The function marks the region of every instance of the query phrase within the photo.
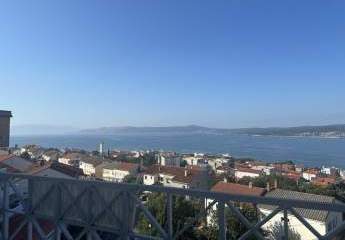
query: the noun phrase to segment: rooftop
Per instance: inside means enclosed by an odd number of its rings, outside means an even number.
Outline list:
[[[333,197],[321,195],[312,194],[293,191],[288,190],[276,189],[267,193],[265,196],[266,197],[281,199],[296,200],[300,200],[309,202],[328,203],[333,203],[335,202],[335,198]],[[305,218],[319,221],[323,222],[326,221],[329,212],[328,211],[309,209],[300,208],[296,208],[296,210],[299,214]],[[264,209],[271,210],[273,210],[277,207],[272,205],[266,205],[262,204],[257,207]]]
[[[266,191],[266,189],[257,187],[249,187],[249,185],[243,185],[234,183],[218,182],[218,183],[214,185],[211,189],[211,191],[232,194],[248,195],[253,196],[262,196]]]
[[[174,176],[172,180],[183,183],[191,183],[193,180],[193,178],[202,174],[202,170],[200,170],[200,168],[195,167],[195,166],[187,168],[179,167],[168,166],[152,165],[145,170],[145,174],[149,174],[154,175],[159,173]],[[185,173],[186,169],[188,171],[186,176],[185,177]]]
[[[245,172],[250,173],[261,174],[262,172],[261,170],[257,170],[249,168],[238,167],[240,168],[236,168],[235,171]]]
[[[130,171],[138,168],[139,166],[139,164],[123,162],[115,162],[107,164],[102,168],[107,169],[113,170],[115,169],[125,171]]]

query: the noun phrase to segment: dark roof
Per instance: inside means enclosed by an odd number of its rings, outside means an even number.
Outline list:
[[[56,162],[55,162],[51,164],[50,168],[56,171],[60,172],[69,176],[74,177],[84,176],[83,170],[72,166]]]
[[[11,111],[8,111],[0,110],[0,117],[12,117],[12,115]]]
[[[218,183],[214,185],[211,189],[211,191],[218,192],[233,194],[245,195],[256,196],[261,196],[267,191],[263,188],[255,187],[251,187],[250,189],[249,185],[243,185],[234,183],[218,182]]]
[[[0,162],[9,166],[22,172],[29,171],[31,168],[33,164],[34,163],[28,160],[17,156],[11,155],[0,155]]]
[[[192,183],[195,178],[195,177],[200,176],[203,172],[204,171],[199,168],[194,166],[188,168],[168,166],[152,165],[153,166],[149,166],[145,171],[145,175],[146,174],[154,175],[159,173],[173,176],[172,180],[177,182],[184,183]],[[185,170],[187,170],[187,176],[185,176]]]
[[[22,172],[17,169],[5,164],[5,163],[0,162],[0,169],[6,169],[6,172],[9,173],[20,173]]]
[[[276,189],[269,192],[265,195],[265,197],[295,200],[301,200],[310,202],[329,203],[333,203],[335,202],[335,198],[333,197],[321,195],[312,194],[293,191],[288,190]],[[294,209],[302,216],[305,218],[325,222],[327,218],[329,212],[328,211],[308,209],[298,208]],[[267,205],[261,204],[257,207],[264,209],[270,210],[274,210],[277,206]]]

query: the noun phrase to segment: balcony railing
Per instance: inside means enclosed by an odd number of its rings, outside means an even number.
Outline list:
[[[194,226],[200,219],[204,219],[208,210],[217,203],[217,211],[218,239],[226,239],[227,229],[225,215],[225,209],[229,209],[248,229],[239,239],[246,239],[253,236],[257,239],[266,239],[260,228],[277,214],[283,212],[283,222],[285,239],[288,239],[288,216],[294,216],[319,239],[330,240],[345,234],[345,223],[343,222],[334,229],[323,236],[294,209],[298,208],[313,209],[337,212],[345,212],[345,206],[341,204],[332,204],[291,200],[218,193],[200,190],[170,188],[158,186],[152,186],[112,183],[96,181],[86,181],[32,176],[17,174],[0,174],[1,189],[0,193],[1,225],[1,239],[6,240],[16,239],[19,234],[25,233],[24,239],[66,239],[70,240],[77,239],[94,239],[99,240],[103,239],[102,233],[109,233],[117,239],[180,239],[183,233]],[[173,196],[182,196],[206,202],[206,199],[212,199],[212,203],[207,206],[194,218],[185,223],[178,231],[174,233],[173,218]],[[167,222],[166,226],[161,226],[155,216],[149,210],[141,198],[143,192],[161,193],[166,195],[166,206],[165,210]],[[273,205],[278,207],[271,213],[253,224],[234,206],[233,202],[243,202],[247,203]],[[152,226],[157,229],[159,236],[144,236],[136,232],[135,224],[138,211],[141,211]],[[70,232],[70,226],[77,226],[80,230],[76,236]],[[20,216],[20,220],[13,223],[12,218]],[[50,222],[50,228],[46,228],[45,222]]]

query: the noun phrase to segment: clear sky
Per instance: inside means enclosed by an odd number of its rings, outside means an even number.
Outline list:
[[[159,126],[195,124],[214,127],[286,126],[312,124],[345,123],[345,0],[291,0],[287,1],[267,0],[227,0],[223,1],[181,0],[53,0],[7,0],[1,1],[0,12],[0,109],[13,110],[13,125],[45,124],[81,127],[122,126],[126,125],[143,126]]]

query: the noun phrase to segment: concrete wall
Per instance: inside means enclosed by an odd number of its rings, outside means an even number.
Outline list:
[[[10,129],[10,117],[2,116],[0,116],[0,148],[7,147],[9,147],[9,143]]]

